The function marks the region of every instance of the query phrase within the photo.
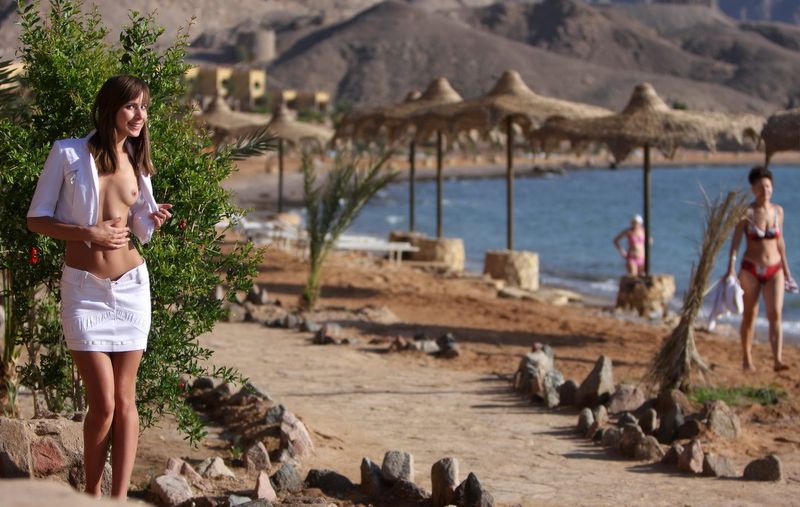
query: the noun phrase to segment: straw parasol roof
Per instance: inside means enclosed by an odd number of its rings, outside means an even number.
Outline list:
[[[415,100],[410,93],[404,101],[359,112],[355,112],[342,121],[337,137],[349,136],[354,138],[367,139],[376,137],[381,128],[386,129],[387,136],[390,141],[396,141],[405,132],[409,125],[408,120],[415,115],[422,113],[443,104],[459,102],[463,99],[452,87],[446,78],[441,77],[433,80],[422,94]]]
[[[412,118],[420,137],[426,137],[433,131],[446,130],[452,133],[474,130],[485,136],[508,119],[520,127],[527,136],[532,130],[542,124],[548,117],[556,115],[573,118],[596,117],[612,113],[605,108],[538,95],[530,89],[516,70],[506,70],[486,96],[453,104],[449,104],[419,112]]]
[[[775,113],[769,117],[761,132],[761,138],[763,139],[765,146],[766,163],[768,163],[773,155],[778,151],[795,150],[800,150],[800,108],[797,108]]]
[[[269,122],[269,117],[263,114],[249,113],[231,110],[224,98],[218,95],[209,105],[204,112],[197,115],[196,120],[200,125],[204,125],[218,131],[223,131],[228,134],[232,134],[263,127]]]
[[[751,114],[734,114],[714,112],[700,112],[672,109],[660,98],[650,83],[643,83],[636,86],[628,103],[621,113],[594,118],[566,118],[562,116],[549,119],[533,136],[545,142],[564,139],[576,144],[594,141],[606,143],[617,160],[625,159],[635,149],[646,145],[659,149],[666,157],[672,157],[679,146],[700,146],[713,151],[720,140],[733,141],[744,147],[748,139],[755,142],[764,122],[763,117]]]
[[[294,145],[306,143],[314,143],[319,147],[323,147],[330,141],[334,134],[333,130],[326,127],[296,120],[288,109],[285,104],[281,104],[275,111],[271,120],[267,125],[267,130],[280,139]]]

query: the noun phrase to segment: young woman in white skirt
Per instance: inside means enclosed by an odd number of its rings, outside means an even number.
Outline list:
[[[84,421],[84,446],[86,493],[99,497],[107,447],[112,443],[112,497],[126,497],[138,444],[139,420],[135,400],[136,375],[147,341],[151,318],[150,284],[146,264],[128,237],[132,231],[143,244],[171,216],[169,204],[156,204],[149,176],[153,175],[147,126],[148,86],[139,78],[124,75],[110,78],[102,86],[96,97],[92,112],[95,130],[83,139],[63,139],[54,143],[38,182],[27,216],[28,227],[31,231],[67,242],[61,282],[61,322],[66,343],[86,388],[89,408]]]

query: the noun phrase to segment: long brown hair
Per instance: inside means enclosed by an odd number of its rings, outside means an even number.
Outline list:
[[[89,138],[89,149],[96,161],[99,173],[104,174],[114,173],[118,166],[116,150],[116,116],[119,110],[126,104],[142,95],[143,103],[148,105],[150,97],[149,88],[145,82],[139,78],[128,75],[118,75],[107,79],[98,92],[92,110],[92,118],[96,132]],[[127,137],[124,148],[127,153],[136,174],[153,175],[154,171],[150,156],[150,145],[146,121],[138,137]]]

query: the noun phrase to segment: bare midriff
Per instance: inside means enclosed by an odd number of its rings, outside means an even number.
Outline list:
[[[122,248],[107,248],[92,242],[90,249],[83,241],[66,241],[65,262],[67,266],[86,271],[100,278],[116,279],[128,271],[143,263],[143,259],[130,241]],[[100,174],[99,181],[98,223],[118,217],[122,218],[116,226],[121,228],[128,227],[129,213],[131,207],[139,197],[138,179],[127,157],[120,157],[120,167],[114,174]]]
[[[772,239],[752,240],[748,238],[746,242],[746,248],[743,257],[751,262],[764,266],[771,266],[780,263],[782,259],[778,247],[778,239]]]

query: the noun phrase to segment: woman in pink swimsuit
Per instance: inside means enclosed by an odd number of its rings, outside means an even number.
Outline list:
[[[614,244],[621,256],[625,259],[626,264],[627,274],[635,276],[640,274],[644,271],[645,263],[645,247],[644,249],[645,233],[642,217],[637,214],[632,218],[630,227],[623,230],[612,240]],[[626,250],[621,246],[620,242],[625,236],[628,240],[628,249]]]
[[[735,261],[741,238],[745,237],[746,245],[738,278],[744,293],[743,301],[744,305],[740,331],[743,355],[743,369],[755,371],[752,355],[752,347],[756,317],[758,313],[759,296],[762,292],[769,325],[769,337],[774,360],[773,367],[776,372],[789,368],[782,362],[782,337],[781,316],[785,289],[795,293],[797,285],[791,277],[782,230],[784,215],[782,207],[771,202],[773,190],[773,175],[766,167],[754,167],[747,176],[755,198],[734,231],[730,249],[727,276],[735,276]]]

